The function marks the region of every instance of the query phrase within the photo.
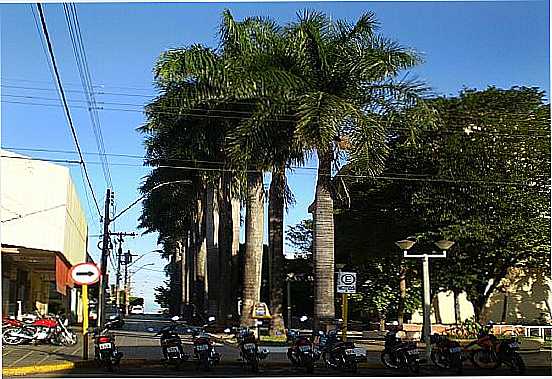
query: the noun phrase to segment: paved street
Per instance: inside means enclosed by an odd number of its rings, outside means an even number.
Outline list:
[[[124,359],[146,359],[150,361],[161,360],[162,354],[159,345],[159,338],[155,336],[155,332],[147,332],[148,327],[158,330],[170,322],[157,315],[133,315],[126,320],[124,329],[115,331],[117,345],[124,354]],[[211,373],[197,371],[193,363],[189,362],[179,371],[165,368],[161,365],[148,365],[144,367],[139,363],[129,363],[120,368],[120,371],[109,376],[150,377],[179,376],[185,377],[216,376],[230,377],[237,376],[253,376],[240,365],[238,350],[234,347],[215,342],[216,349],[222,354],[221,365]],[[61,347],[44,345],[32,346],[27,345],[17,346],[4,346],[2,352],[3,368],[9,368],[60,363],[70,361],[78,361],[82,359],[82,346],[80,342],[74,347]],[[270,354],[260,375],[265,376],[307,376],[303,370],[291,368],[285,354],[287,347],[279,347],[268,347]],[[522,354],[528,368],[527,375],[548,376],[552,374],[549,352]],[[98,376],[100,368],[77,368],[66,371],[36,374],[41,377],[87,376],[92,377]],[[368,367],[379,366],[379,355],[382,348],[381,344],[372,344],[360,341],[357,345],[366,349],[368,354]],[[360,368],[358,376],[395,376],[408,375],[407,372],[370,368]],[[509,371],[505,369],[491,371],[477,370],[466,367],[465,375],[509,375]],[[343,373],[326,369],[319,361],[315,376],[343,376]],[[187,327],[183,326],[179,329],[186,350],[191,352],[191,336],[185,332]],[[421,375],[446,375],[449,373],[432,369],[423,369]],[[90,346],[90,357],[93,357],[92,346]]]

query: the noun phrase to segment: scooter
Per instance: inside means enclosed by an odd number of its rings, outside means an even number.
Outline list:
[[[160,343],[165,361],[166,365],[173,365],[176,369],[180,368],[181,364],[189,359],[189,355],[184,352],[181,339],[176,331],[178,325],[177,322],[180,319],[179,316],[174,316],[170,325],[163,327],[160,331],[156,333],[156,336],[160,336]],[[148,328],[148,331],[152,332],[154,328]]]
[[[252,372],[256,373],[259,372],[259,365],[260,361],[266,359],[269,353],[267,349],[260,350],[258,346],[258,342],[253,331],[246,327],[239,329],[237,337],[240,354],[241,358],[245,364],[251,367]]]
[[[113,335],[109,330],[113,326],[113,322],[106,322],[103,329],[96,328],[94,334],[94,354],[96,363],[101,367],[104,367],[112,373],[119,366],[123,353],[118,350],[115,344],[115,339]]]
[[[308,373],[314,373],[314,364],[319,359],[321,354],[319,350],[315,348],[311,340],[307,337],[300,334],[299,330],[290,329],[287,334],[288,340],[292,342],[292,346],[288,348],[287,355],[288,358],[294,366],[300,367],[304,367]],[[300,318],[301,321],[306,321],[306,316]]]

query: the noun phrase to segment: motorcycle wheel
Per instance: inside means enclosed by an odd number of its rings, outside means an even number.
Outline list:
[[[463,362],[461,353],[457,353],[453,355],[452,360],[452,368],[454,368],[457,374],[461,374],[463,370]]]
[[[526,367],[524,362],[522,358],[519,354],[515,353],[511,358],[510,364],[512,373],[518,374],[520,375],[525,373],[525,369]]]
[[[449,357],[444,354],[441,350],[437,349],[432,349],[431,352],[430,358],[434,365],[441,370],[448,369],[452,366],[451,365],[449,361]]]
[[[358,365],[356,361],[355,361],[348,363],[348,368],[351,373],[356,373],[358,370]]]
[[[381,354],[380,359],[382,363],[386,368],[393,369],[398,369],[399,367],[395,357],[388,351],[384,350]]]
[[[419,362],[416,358],[415,360],[408,360],[408,367],[411,372],[415,374],[419,374],[420,370],[420,367]]]
[[[24,340],[20,337],[14,336],[8,331],[3,333],[2,338],[3,343],[7,345],[18,345],[22,343],[23,341]]]
[[[251,368],[253,373],[258,373],[259,371],[259,363],[257,359],[256,358],[251,361]]]
[[[307,362],[305,365],[306,371],[308,374],[312,374],[314,371],[314,363],[312,362]]]
[[[500,365],[500,361],[494,356],[492,361],[488,363],[481,361],[482,357],[486,354],[495,354],[491,352],[490,353],[483,350],[476,350],[471,356],[471,361],[474,366],[481,369],[495,369],[499,367]]]

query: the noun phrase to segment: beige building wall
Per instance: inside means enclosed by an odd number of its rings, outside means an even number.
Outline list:
[[[69,179],[69,169],[64,167],[46,162],[12,158],[1,158],[1,169],[0,196],[2,225],[1,236],[3,244],[43,250],[63,252],[65,240],[64,232],[65,228],[65,217],[67,202],[67,183]],[[24,157],[20,155],[3,150],[1,154],[17,157]]]
[[[2,149],[2,154],[15,158],[1,158],[1,176],[0,189],[1,217],[2,221],[1,240],[2,244],[61,253],[71,265],[86,261],[87,225],[86,217],[81,206],[75,187],[71,179],[68,168],[47,162],[25,159],[20,155]]]
[[[492,321],[496,323],[515,324],[534,321],[543,316],[550,320],[552,316],[550,307],[552,303],[552,281],[544,270],[536,270],[525,271],[518,269],[512,269],[506,278],[502,280],[500,284],[490,297],[482,314],[485,321]],[[438,296],[438,304],[433,304],[431,319],[432,323],[437,323],[436,307],[440,315],[441,324],[454,324],[454,298],[452,292],[440,292]],[[465,292],[459,295],[460,317],[462,321],[474,316],[473,305],[467,300]],[[412,323],[424,323],[421,310],[412,315]]]

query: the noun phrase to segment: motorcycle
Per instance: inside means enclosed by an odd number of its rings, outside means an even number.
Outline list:
[[[314,373],[314,364],[320,357],[320,351],[315,348],[311,340],[305,336],[301,336],[298,330],[288,330],[288,338],[292,343],[291,347],[288,348],[287,355],[288,358],[294,366],[303,367],[306,369],[307,373]]]
[[[433,363],[440,369],[454,369],[459,375],[462,371],[463,367],[462,348],[458,342],[450,340],[447,336],[443,335],[434,334],[430,336],[431,349],[431,353],[430,357]]]
[[[477,340],[473,341],[464,347],[463,351],[469,354],[469,358],[475,367],[483,369],[495,369],[501,366],[503,363],[509,366],[514,373],[523,373],[525,370],[525,364],[517,351],[520,348],[516,336],[506,340],[499,341],[497,337],[491,333],[493,324],[489,323],[479,334]]]
[[[322,353],[322,358],[328,368],[350,371],[354,373],[358,370],[358,363],[365,362],[367,358],[365,350],[356,347],[353,341],[340,341],[338,337],[339,325],[337,325],[335,329],[328,332],[327,334],[322,331],[319,331],[319,346]]]
[[[12,321],[11,324],[13,326],[4,331],[2,335],[3,344],[12,345],[16,345],[24,343],[31,343],[35,344],[42,343],[48,343],[56,345],[71,345],[76,343],[76,335],[67,329],[68,320],[62,321],[59,316],[51,317],[38,318],[30,324]]]
[[[166,364],[174,365],[176,369],[180,368],[181,364],[189,358],[189,355],[184,352],[181,339],[175,329],[178,326],[177,321],[180,319],[179,316],[174,316],[170,325],[162,328],[159,332],[156,333],[156,336],[160,336],[160,343]],[[153,328],[148,328],[148,331],[153,331]]]
[[[385,345],[380,357],[381,361],[386,368],[395,369],[407,369],[414,373],[419,373],[420,365],[419,352],[415,343],[402,341],[402,339],[397,336],[396,332],[390,330],[385,337]]]
[[[114,336],[110,331],[114,323],[112,322],[106,322],[103,329],[96,328],[94,332],[94,354],[95,360],[98,366],[107,368],[111,373],[119,366],[123,353],[118,350],[115,344],[115,340]]]
[[[260,350],[258,346],[258,342],[253,331],[246,327],[239,330],[237,339],[241,358],[245,364],[251,367],[252,372],[257,373],[259,372],[259,362],[267,358],[269,351],[265,349]]]
[[[187,330],[192,333],[193,341],[193,352],[195,360],[197,361],[198,367],[206,371],[209,371],[220,362],[220,354],[216,351],[212,342],[208,334],[202,329],[208,326],[208,323],[201,328]],[[210,317],[209,322],[214,321],[214,317]]]

